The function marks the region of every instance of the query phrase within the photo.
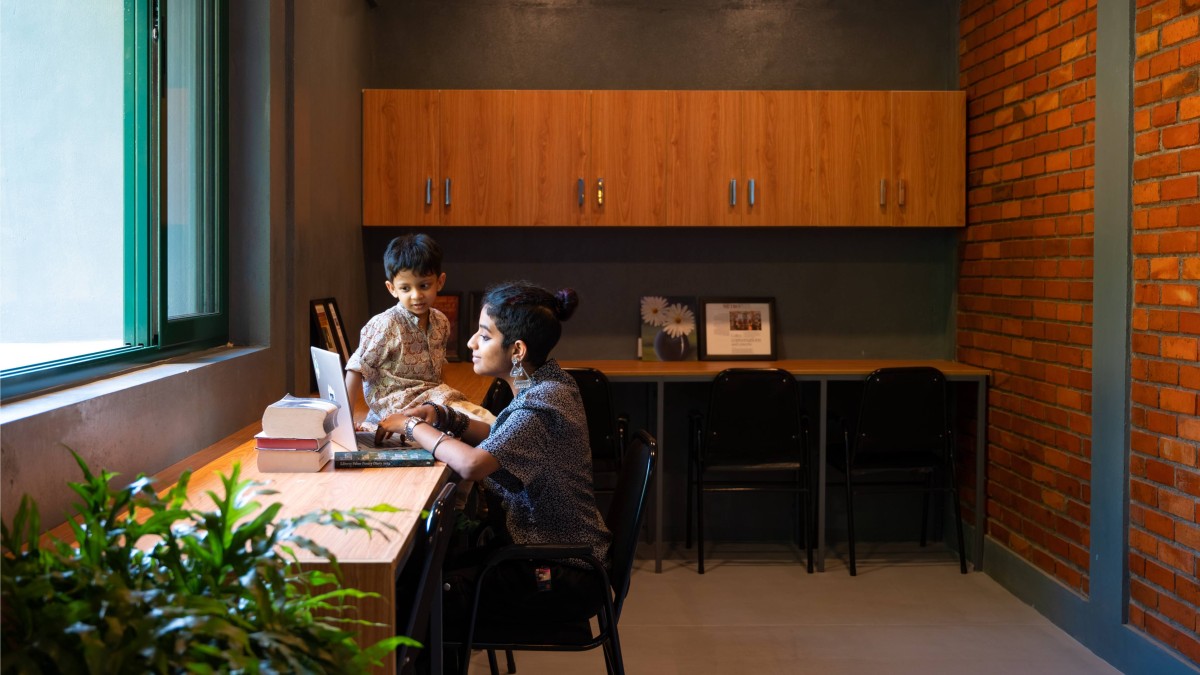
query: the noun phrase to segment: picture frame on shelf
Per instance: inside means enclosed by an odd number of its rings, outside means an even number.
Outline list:
[[[464,313],[462,309],[462,294],[457,292],[447,292],[443,291],[436,296],[432,306],[445,314],[449,322],[449,332],[446,342],[446,360],[452,362],[462,361],[465,351],[465,342],[462,338],[464,331],[463,323]]]
[[[343,367],[350,357],[349,345],[346,339],[341,316],[334,297],[310,300],[311,340],[312,344],[341,355]]]
[[[644,361],[696,361],[698,339],[696,335],[698,308],[696,296],[658,295],[646,295],[639,298],[639,318],[638,357]]]
[[[777,325],[775,315],[775,299],[771,297],[719,297],[700,299],[701,325],[699,347],[701,360],[775,360],[777,352]]]

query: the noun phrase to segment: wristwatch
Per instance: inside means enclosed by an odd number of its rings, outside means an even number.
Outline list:
[[[417,444],[417,442],[414,437],[414,431],[416,426],[420,424],[426,423],[424,420],[418,417],[410,417],[405,426],[404,433],[407,440],[411,443]]]

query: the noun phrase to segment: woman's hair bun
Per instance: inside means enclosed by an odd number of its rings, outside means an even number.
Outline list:
[[[578,305],[578,295],[574,289],[565,288],[558,291],[554,294],[556,309],[555,314],[559,321],[567,321],[573,314]]]

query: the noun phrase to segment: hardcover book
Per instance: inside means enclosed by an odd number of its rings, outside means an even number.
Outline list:
[[[338,405],[326,400],[315,398],[300,398],[287,394],[280,400],[267,407],[262,417],[263,434],[270,437],[287,438],[321,439],[325,437],[336,427]]]
[[[371,468],[394,467],[429,466],[434,464],[433,454],[428,451],[421,449],[406,449],[402,450],[356,451],[339,451],[334,454],[334,468]]]
[[[331,434],[318,438],[294,438],[270,436],[263,431],[255,435],[255,444],[257,449],[280,450],[317,450],[331,440]]]
[[[290,473],[298,473],[319,472],[330,460],[333,454],[333,444],[327,442],[321,448],[314,450],[279,450],[261,449],[257,451],[257,467],[260,472],[269,473],[275,472]]]

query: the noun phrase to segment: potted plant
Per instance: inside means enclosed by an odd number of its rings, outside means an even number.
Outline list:
[[[320,511],[293,518],[278,518],[279,503],[263,507],[255,498],[275,493],[262,483],[241,479],[239,465],[222,478],[224,495],[209,493],[216,505],[210,512],[187,508],[186,493],[190,472],[162,496],[157,495],[144,475],[124,489],[110,488],[111,472],[95,473],[72,451],[83,473],[83,482],[68,484],[82,499],[72,523],[73,543],[42,536],[36,504],[25,495],[11,523],[2,524],[2,650],[0,669],[5,673],[115,673],[302,672],[357,673],[383,661],[400,644],[416,644],[400,635],[363,647],[356,642],[354,627],[367,623],[346,615],[346,599],[371,595],[341,586],[336,560],[320,545],[299,533],[298,527],[313,524],[375,532],[382,528],[372,513],[396,510],[386,505],[348,511]],[[295,554],[299,548],[329,559],[333,573],[301,569]]]

